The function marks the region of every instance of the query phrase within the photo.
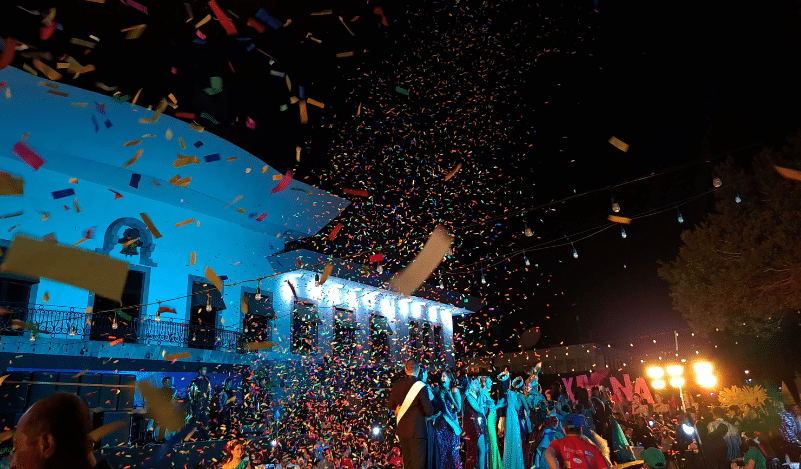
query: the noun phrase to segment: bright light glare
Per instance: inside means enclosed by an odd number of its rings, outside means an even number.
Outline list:
[[[378,426],[374,426],[372,429],[372,433],[374,436],[378,436],[380,434],[381,430]]]
[[[273,447],[277,446],[277,442],[276,440],[272,440],[271,443],[271,444]]]
[[[669,365],[666,369],[668,375],[672,377],[678,377],[682,375],[683,371],[683,366],[679,365]]]
[[[678,388],[684,386],[685,382],[684,378],[680,377],[671,377],[669,381],[671,386]]]
[[[715,376],[710,374],[706,374],[704,375],[699,375],[697,378],[697,383],[701,386],[705,388],[713,388],[717,385],[717,380]]]
[[[696,374],[701,375],[705,375],[712,374],[713,368],[711,363],[702,361],[703,362],[696,362],[693,367]]]
[[[652,383],[652,387],[655,389],[663,389],[667,386],[666,385],[665,381],[660,379],[661,380],[654,380]]]
[[[648,377],[652,379],[657,380],[661,379],[664,375],[664,371],[661,367],[657,366],[653,366],[649,368],[648,367],[647,373]]]
[[[693,435],[694,431],[694,427],[691,425],[684,423],[686,424],[682,424],[682,429],[686,435]]]

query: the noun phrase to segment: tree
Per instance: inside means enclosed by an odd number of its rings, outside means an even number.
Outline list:
[[[715,169],[724,184],[715,190],[716,202],[715,211],[702,223],[682,233],[682,245],[677,258],[671,262],[660,262],[659,276],[670,283],[670,292],[674,304],[695,331],[704,335],[717,331],[725,331],[736,334],[774,335],[790,321],[796,328],[801,306],[801,182],[783,178],[774,170],[774,165],[792,168],[801,167],[801,132],[789,138],[786,146],[779,151],[766,149],[754,158],[752,171],[748,172],[736,166],[731,158]]]

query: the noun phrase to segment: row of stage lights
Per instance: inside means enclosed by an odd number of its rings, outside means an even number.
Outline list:
[[[681,388],[686,384],[683,376],[684,366],[675,364],[663,367],[661,366],[652,366],[647,369],[647,375],[652,381],[653,388],[658,389],[664,389],[666,385],[665,377],[667,376],[669,384],[675,388]],[[704,361],[700,361],[693,365],[697,384],[702,387],[709,389],[714,388],[717,384],[717,378],[713,372],[713,367],[711,363]]]

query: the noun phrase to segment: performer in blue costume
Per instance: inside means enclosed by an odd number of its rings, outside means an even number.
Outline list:
[[[523,395],[523,379],[518,376],[512,383],[507,393],[507,412],[505,434],[503,462],[503,469],[525,469],[525,465],[523,455],[523,441],[526,441],[530,424],[525,413],[528,405]]]
[[[435,393],[432,402],[435,414],[428,418],[433,421],[436,460],[430,469],[462,469],[462,462],[459,453],[460,437],[462,430],[459,425],[457,416],[461,409],[462,400],[459,392],[458,385],[454,380],[452,375],[448,370],[442,371],[440,385]]]
[[[492,382],[490,378],[483,375],[480,379],[481,386],[487,412],[488,442],[488,469],[502,469],[502,461],[498,445],[497,428],[497,410],[506,405],[505,399],[501,398],[497,404],[491,397],[491,392]]]

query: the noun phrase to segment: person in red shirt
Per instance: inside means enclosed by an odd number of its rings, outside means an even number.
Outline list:
[[[609,465],[597,446],[581,436],[581,429],[583,422],[583,416],[579,414],[571,414],[566,416],[564,424],[566,433],[565,437],[552,441],[545,452],[548,469],[607,469]]]
[[[339,465],[342,469],[354,469],[354,465],[351,456],[351,449],[349,445],[344,445],[342,449],[342,454],[341,461]]]

